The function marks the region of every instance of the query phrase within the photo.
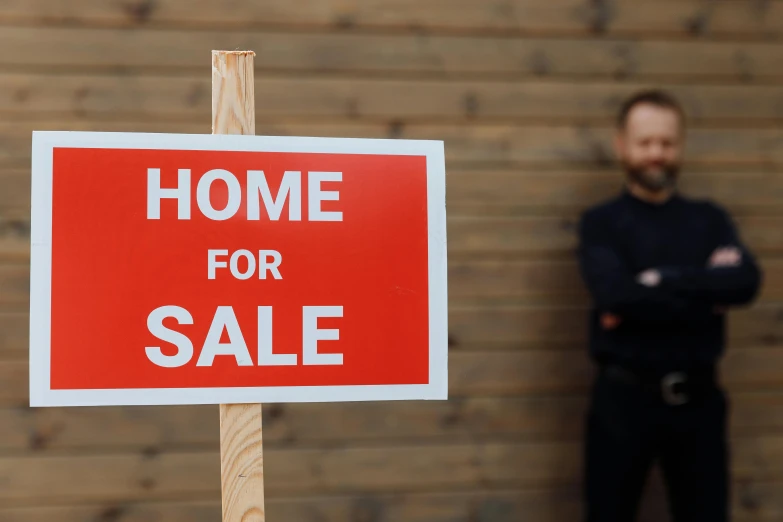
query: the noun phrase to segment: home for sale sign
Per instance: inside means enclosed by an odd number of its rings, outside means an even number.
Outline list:
[[[30,394],[32,406],[227,403],[428,399],[447,398],[447,344],[445,179],[443,142],[369,139],[59,132],[33,133],[30,340]]]

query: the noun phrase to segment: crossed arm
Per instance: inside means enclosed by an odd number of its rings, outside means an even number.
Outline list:
[[[631,272],[624,262],[608,230],[594,215],[585,215],[580,223],[578,257],[583,278],[601,315],[603,328],[614,329],[623,320],[646,323],[694,322],[710,318],[727,307],[746,304],[754,298],[760,286],[761,272],[754,258],[742,244],[728,216],[719,211],[719,240],[713,253],[703,267],[654,267],[637,274]]]

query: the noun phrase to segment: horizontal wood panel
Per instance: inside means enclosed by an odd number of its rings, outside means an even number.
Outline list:
[[[538,303],[556,305],[567,301],[571,305],[589,305],[589,299],[576,261],[487,261],[455,260],[449,262],[448,273],[449,297],[453,299],[476,298],[521,298],[534,300]],[[0,265],[0,309],[19,310],[28,308],[30,301],[30,270],[28,265]],[[765,275],[759,297],[759,301],[783,301],[783,261],[776,259],[762,259],[758,260]]]
[[[496,5],[480,0],[431,0],[424,2],[409,0],[306,1],[303,8],[270,0],[235,4],[231,9],[221,9],[218,4],[204,0],[193,0],[186,4],[173,0],[159,0],[153,3],[123,3],[100,0],[76,0],[53,4],[44,0],[7,0],[0,7],[0,22],[8,24],[23,22],[29,24],[87,24],[101,26],[136,27],[140,26],[263,27],[278,26],[347,29],[380,29],[419,32],[455,32],[512,31],[526,34],[555,33],[662,34],[676,36],[714,35],[754,37],[760,38],[778,36],[783,30],[781,3],[776,1],[759,3],[738,1],[704,2],[698,0],[618,1],[607,7],[578,0],[554,0],[544,3],[534,0],[515,0]]]
[[[284,33],[280,32],[119,30],[107,29],[4,27],[0,34],[0,45],[17,50],[0,58],[0,66],[56,66],[60,71],[70,67],[98,67],[106,69],[137,68],[208,68],[211,49],[248,49],[256,52],[255,65],[258,70],[297,71],[366,72],[376,74],[412,74],[496,77],[599,76],[624,79],[667,78],[740,81],[769,80],[782,76],[783,62],[778,46],[772,43],[626,40],[426,36],[417,33],[399,36],[359,33]]]
[[[488,444],[479,445],[407,446],[321,450],[269,450],[265,452],[265,490],[271,495],[303,495],[317,493],[375,493],[385,491],[403,492],[484,487],[524,486],[542,488],[579,483],[581,442],[564,443]],[[219,452],[163,453],[155,455],[96,455],[49,457],[7,457],[0,460],[0,476],[4,477],[4,486],[0,491],[0,505],[8,503],[98,501],[108,498],[123,500],[157,499],[187,495],[205,500],[219,498]],[[783,457],[783,437],[755,437],[733,439],[733,466],[735,479],[773,480],[781,478],[781,468],[765,464]]]
[[[570,216],[618,194],[625,181],[625,174],[618,169],[587,168],[567,170],[517,169],[462,168],[448,168],[447,185],[447,203],[450,215],[461,214],[481,215],[546,212],[557,211]],[[748,214],[779,213],[783,205],[783,171],[758,169],[752,170],[746,169],[718,171],[714,168],[695,168],[685,165],[679,181],[680,190],[684,195],[695,198],[707,198],[719,203],[731,211]],[[24,171],[7,171],[6,176],[18,178],[15,184],[25,197],[29,189],[21,178],[25,179],[30,175]]]
[[[101,504],[60,507],[50,507],[0,508],[0,518],[5,522],[79,522],[105,520],[107,516],[114,522],[216,522],[221,520],[222,510],[220,500],[206,501],[176,502],[160,502],[129,504],[125,502],[106,502]],[[265,498],[268,516],[272,516],[276,506],[274,502]],[[293,521],[309,522],[307,518],[291,519]],[[327,513],[328,507],[324,506],[321,510]],[[282,518],[275,517],[276,521],[282,522]],[[298,499],[294,502],[303,502]]]
[[[258,117],[396,118],[425,120],[429,118],[468,119],[484,118],[505,119],[612,120],[622,98],[644,86],[632,84],[571,84],[548,82],[526,83],[414,82],[322,79],[313,78],[269,79],[260,78],[256,83],[256,98],[264,101],[258,108]],[[36,111],[84,117],[109,112],[118,118],[134,114],[160,118],[168,115],[196,119],[204,119],[210,111],[209,79],[111,76],[58,76],[7,74],[0,76],[0,110],[18,112]],[[681,86],[670,89],[680,97],[694,122],[737,119],[745,123],[755,119],[767,120],[783,118],[783,88],[767,87]],[[407,93],[402,99],[397,96],[402,89]]]
[[[30,209],[22,210],[15,206],[5,210],[0,210],[0,261],[5,262],[16,262],[29,263],[30,255]]]
[[[582,307],[536,307],[532,306],[484,307],[463,307],[451,306],[449,323],[450,339],[455,348],[462,346],[481,346],[487,344],[497,344],[505,346],[535,346],[559,343],[581,344],[586,335],[587,309]],[[729,314],[728,334],[735,344],[752,345],[776,345],[783,342],[783,307],[779,303],[734,311]]]
[[[464,255],[524,256],[534,254],[538,255],[547,254],[573,255],[577,245],[577,235],[578,215],[560,217],[476,218],[459,216],[448,220],[449,254]],[[734,216],[741,238],[757,256],[778,253],[783,245],[783,218],[775,216]]]
[[[13,310],[21,310],[25,308],[29,308],[30,286],[30,270],[29,265],[0,265],[0,309]]]
[[[24,313],[0,313],[0,358],[24,358],[28,356],[29,350],[29,325],[30,323],[28,314],[26,310]]]
[[[429,441],[472,442],[499,440],[552,441],[561,440],[581,440],[588,399],[583,395],[562,397],[452,397],[449,401],[329,403],[301,403],[268,405],[264,407],[264,441],[266,448],[324,445],[346,447],[360,443],[387,443],[404,440],[424,443]],[[0,408],[0,450],[16,453],[55,451],[136,451],[153,452],[199,447],[217,451],[219,442],[217,406],[67,408]],[[736,392],[731,394],[731,431],[735,435],[783,434],[783,393]]]
[[[647,85],[630,83],[569,83],[548,81],[528,82],[482,82],[325,79],[314,77],[267,78],[261,75],[255,82],[257,118],[280,117],[425,120],[430,119],[554,120],[563,122],[596,121],[611,123],[623,99]],[[69,116],[88,117],[109,113],[115,118],[148,116],[152,118],[178,117],[199,120],[208,120],[211,108],[210,77],[114,76],[86,76],[0,73],[0,110],[15,113],[36,112]],[[755,120],[768,121],[783,119],[783,86],[700,86],[665,86],[681,99],[690,119],[695,123],[736,120],[746,125]]]
[[[503,395],[542,393],[585,392],[593,374],[593,365],[589,362],[585,351],[561,350],[527,350],[523,351],[484,351],[454,352],[450,354],[449,383],[449,392],[458,395],[484,394]],[[783,365],[783,349],[776,348],[741,348],[728,350],[721,364],[721,379],[731,391],[783,388]]]
[[[31,171],[29,167],[16,169],[0,171],[0,187],[2,187],[2,191],[0,191],[0,218],[12,216],[15,217],[26,216],[30,217],[31,199]],[[0,245],[1,250],[4,245]],[[4,234],[0,234],[0,238]]]
[[[559,217],[523,217],[505,218],[489,217],[485,218],[458,216],[448,219],[449,251],[450,256],[512,257],[517,256],[573,256],[577,245],[577,233],[578,215]],[[736,216],[734,219],[742,239],[758,257],[777,254],[783,249],[783,216]],[[26,219],[12,222],[14,226],[3,227],[0,220],[0,241],[6,240],[13,245],[25,234],[29,234],[29,225]],[[19,256],[18,245],[11,248],[13,256]]]
[[[539,307],[489,306],[479,307],[449,306],[449,336],[455,350],[471,347],[489,349],[494,345],[514,348],[580,346],[585,337],[588,310],[584,307],[573,306],[549,307]],[[775,346],[783,343],[783,303],[768,303],[729,312],[727,333],[734,346]],[[0,313],[0,352],[3,358],[26,358],[28,347],[29,318],[25,313]]]
[[[586,349],[536,350],[453,351],[449,357],[449,396],[488,395],[492,396],[505,395],[584,392],[593,375],[593,366],[587,358]],[[772,390],[783,388],[783,349],[778,347],[753,348],[729,349],[722,365],[722,378],[731,390],[767,389]],[[26,405],[28,398],[28,366],[26,361],[0,361],[0,376],[4,385],[0,391],[0,402],[7,404]]]
[[[0,459],[0,475],[3,479],[3,486],[0,490],[0,506],[12,500],[34,501],[40,505],[60,501],[98,501],[106,498],[126,500],[159,498],[174,495],[198,496],[202,498],[220,498],[220,461],[219,452],[203,452],[199,453],[175,453],[149,457],[140,455],[100,456],[96,455],[66,456],[47,458],[36,463],[36,459],[7,457]]]
[[[580,510],[576,488],[550,490],[485,492],[464,492],[449,494],[432,494],[364,495],[352,497],[317,497],[305,499],[280,499],[267,497],[265,501],[267,519],[276,522],[336,522],[374,520],[421,522],[443,521],[467,522],[478,513],[488,517],[497,512],[504,516],[534,516],[537,521],[560,521],[573,518]],[[154,503],[126,506],[119,508],[113,522],[214,522],[220,519],[220,501],[192,503]],[[80,522],[99,519],[106,511],[106,507],[83,507],[79,508],[29,508],[0,510],[4,522]]]
[[[22,262],[29,261],[30,257],[30,248],[29,237],[24,238],[4,237],[3,236],[2,232],[0,232],[0,262]],[[2,219],[0,219],[0,230],[2,227]]]
[[[543,522],[559,522],[578,519],[582,515],[581,492],[577,486],[557,486],[548,489],[476,490],[452,493],[367,494],[355,496],[326,496],[307,498],[280,498],[273,496],[265,498],[267,518],[276,522],[344,522],[348,520],[381,520],[415,522],[468,522],[479,520],[506,522],[521,520],[533,520]],[[108,517],[114,522],[213,522],[221,518],[220,500],[184,502],[155,502],[132,504],[108,501],[102,504],[70,507],[37,507],[0,509],[0,516],[4,522],[79,522],[104,520]],[[783,485],[775,482],[739,482],[732,488],[734,520],[742,522],[779,520],[783,512]],[[665,496],[660,489],[650,489],[646,499],[656,501],[658,508],[646,504],[638,522],[661,522],[665,504]]]
[[[444,141],[447,165],[482,164],[486,166],[500,166],[510,164],[526,164],[585,168],[592,165],[607,166],[613,162],[611,126],[521,126],[494,124],[470,125],[425,125],[391,121],[387,124],[286,123],[258,119],[255,132],[260,135],[435,139]],[[687,160],[693,164],[712,165],[748,165],[769,167],[783,164],[783,130],[776,128],[756,128],[740,129],[728,128],[695,128],[690,131],[687,143]],[[211,130],[208,118],[202,125],[171,122],[128,122],[85,120],[74,119],[65,121],[37,121],[26,119],[15,124],[0,123],[0,164],[30,165],[31,134],[33,130],[63,130],[190,133],[209,134]]]
[[[484,298],[498,298],[535,300],[536,304],[548,304],[589,305],[589,299],[576,262],[547,260],[537,261],[488,261],[454,260],[449,262],[448,271],[449,297],[453,299]],[[30,271],[28,265],[0,265],[0,309],[11,310],[20,310],[29,308]],[[758,301],[783,301],[783,260],[762,258],[758,261],[764,273],[764,278]]]
[[[441,401],[271,404],[264,407],[264,442],[267,448],[316,444],[346,446],[360,442],[387,442],[404,439],[422,442],[426,439],[457,441],[519,437],[545,440],[571,438],[581,429],[571,421],[583,412],[585,402],[581,397],[559,398],[478,398],[472,397]],[[62,450],[106,451],[113,448],[120,450],[175,450],[184,447],[206,447],[217,450],[219,441],[217,406],[199,406],[153,407],[55,408],[38,409],[25,407],[0,409],[0,449],[11,452]],[[783,398],[776,402],[763,401],[772,411],[783,410]]]
[[[525,298],[540,304],[550,304],[589,305],[590,301],[576,261],[555,261],[551,260],[533,261],[460,261],[449,262],[449,296],[453,299],[476,298]],[[783,301],[783,260],[760,258],[758,262],[764,274],[762,285],[757,301]]]
[[[561,213],[569,216],[618,194],[624,184],[624,174],[618,170],[602,168],[586,167],[567,170],[469,168],[457,167],[447,169],[447,207],[451,216],[468,215],[481,216],[522,213]],[[686,168],[680,179],[680,190],[688,197],[707,198],[718,202],[732,212],[747,214],[779,214],[783,204],[783,170],[745,169],[717,171],[713,168]],[[0,168],[0,216],[19,216],[30,215],[30,168]]]

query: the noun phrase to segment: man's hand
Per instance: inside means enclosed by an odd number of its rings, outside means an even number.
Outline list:
[[[742,260],[742,255],[739,249],[735,247],[722,247],[715,250],[708,261],[708,266],[713,267],[721,267],[738,266]]]
[[[637,275],[636,281],[641,284],[648,287],[655,287],[659,285],[661,281],[661,275],[659,271],[655,269],[649,269],[644,271]]]
[[[620,317],[614,314],[608,313],[603,313],[600,317],[601,326],[606,330],[612,330],[616,328],[620,325],[621,321]]]

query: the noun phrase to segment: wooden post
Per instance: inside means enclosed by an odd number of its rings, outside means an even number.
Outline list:
[[[262,404],[220,404],[220,436],[223,522],[265,522],[263,468],[262,421]],[[212,134],[255,134],[254,79],[254,53],[250,51],[212,51]]]

